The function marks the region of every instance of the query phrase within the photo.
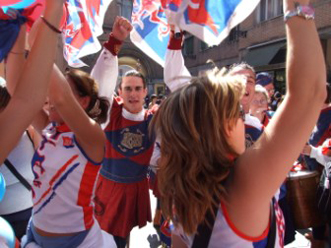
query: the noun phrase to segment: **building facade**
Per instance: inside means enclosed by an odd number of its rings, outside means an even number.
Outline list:
[[[284,93],[286,77],[285,78],[286,40],[285,27],[284,25],[282,0],[261,0],[261,2],[252,14],[242,23],[232,30],[228,38],[222,42],[219,46],[209,47],[203,42],[192,36],[185,40],[184,51],[186,64],[190,71],[194,75],[199,75],[212,66],[205,62],[210,58],[219,67],[227,66],[238,62],[245,61],[254,67],[257,72],[266,71],[273,75],[276,86],[278,90]],[[331,69],[331,0],[312,0],[311,2],[315,9],[316,23],[324,52],[327,70]]]
[[[254,67],[257,72],[264,71],[268,71],[274,78],[276,89],[284,93],[286,80],[285,73],[286,46],[285,27],[283,17],[283,11],[282,0],[262,0],[254,12],[243,22],[232,30],[230,34],[220,45],[211,47],[197,38],[189,34],[186,34],[183,51],[186,65],[193,76],[201,75],[213,66],[206,61],[211,60],[219,67],[227,66],[238,62],[245,61]],[[165,86],[163,83],[163,72],[162,67],[152,60],[138,48],[130,42],[129,37],[125,42],[119,54],[119,61],[120,67],[119,76],[123,75],[126,71],[132,68],[140,70],[147,78],[149,93],[165,94]],[[331,0],[311,0],[315,9],[316,23],[324,52],[327,69],[331,71]],[[104,33],[100,38],[101,42],[106,41],[111,30],[114,19],[118,15],[131,19],[132,4],[132,0],[114,0],[111,4],[106,15],[104,26]],[[84,61],[89,65],[93,65],[98,55],[88,56]]]

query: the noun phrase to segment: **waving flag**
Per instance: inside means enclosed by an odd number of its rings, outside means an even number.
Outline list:
[[[180,28],[187,31],[196,36],[205,42],[210,45],[218,45],[227,37],[231,29],[247,18],[257,6],[260,0],[162,0],[163,7],[164,7],[170,23],[176,24]]]
[[[158,63],[163,66],[167,46],[169,39],[170,29],[166,17],[165,13],[161,5],[161,0],[134,0],[133,5],[132,19],[132,23],[134,28],[130,35],[131,41],[149,56]]]
[[[210,45],[218,45],[226,38],[232,28],[244,20],[255,8],[260,0],[154,0],[135,0],[134,3],[132,17],[134,28],[131,37],[133,43],[138,44],[140,48],[154,60],[163,66],[169,31],[170,30],[166,28],[168,24],[174,24],[181,29],[189,32]]]
[[[103,33],[102,27],[105,14],[108,7],[112,0],[67,0],[66,6],[67,10],[67,14],[66,25],[63,32],[64,46],[64,56],[70,66],[75,67],[81,67],[86,65],[79,59],[85,56],[91,54],[98,52],[101,48],[100,44],[97,37]]]

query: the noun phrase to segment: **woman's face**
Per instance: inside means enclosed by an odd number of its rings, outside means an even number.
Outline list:
[[[266,97],[263,93],[257,92],[259,93],[255,93],[254,97],[250,105],[250,112],[252,115],[257,117],[262,115],[266,110],[267,112],[268,106],[268,101]]]

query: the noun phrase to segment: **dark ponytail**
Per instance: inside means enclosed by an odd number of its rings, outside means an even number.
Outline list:
[[[108,99],[104,97],[98,97],[97,95],[97,97],[93,99],[91,98],[90,104],[86,110],[87,114],[98,123],[101,124],[105,122],[106,122],[109,108],[110,106]]]
[[[76,91],[80,97],[86,97],[86,96],[90,97],[90,101],[88,106],[85,110],[88,116],[100,124],[106,122],[107,118],[108,110],[110,106],[109,101],[104,97],[100,97],[98,93],[98,86],[95,80],[87,73],[80,70],[74,69],[70,69],[66,71],[66,76],[72,81],[75,86]]]

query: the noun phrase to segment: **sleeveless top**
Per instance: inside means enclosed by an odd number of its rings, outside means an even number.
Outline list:
[[[32,185],[33,201],[33,222],[35,226],[47,232],[58,233],[69,233],[78,232],[90,229],[94,223],[92,199],[94,191],[94,187],[95,183],[101,163],[96,163],[89,158],[78,144],[73,133],[66,125],[55,127],[48,127],[44,132],[42,141],[32,160],[32,167],[35,178]]]
[[[269,226],[259,237],[250,237],[240,232],[231,221],[228,214],[224,204],[221,203],[216,218],[211,237],[209,243],[208,248],[265,248],[267,244],[267,239],[269,230]],[[285,226],[282,212],[278,205],[277,201],[275,201],[274,205],[276,221],[276,233],[275,248],[280,248],[284,247],[284,241]],[[186,247],[191,247],[194,239],[194,235],[186,235],[183,230],[180,226],[175,229],[174,233],[181,237],[182,241],[188,246]]]
[[[150,137],[148,127],[153,115],[151,111],[145,111],[143,121],[131,120],[123,116],[124,109],[120,98],[114,98],[110,115],[110,123],[106,126],[105,131],[108,141],[106,145],[106,156],[100,172],[101,175],[106,178],[119,183],[134,183],[146,179],[149,164],[154,148],[154,139]]]
[[[3,199],[0,203],[0,215],[10,214],[25,210],[32,207],[32,199],[31,192],[23,186],[23,185],[10,171],[4,163],[0,167],[0,173],[2,173],[5,179],[6,185],[6,191]],[[32,173],[31,165],[31,161],[34,153],[34,148],[32,142],[29,137],[26,130],[23,134],[19,142],[16,146],[11,152],[7,158],[14,166],[19,173],[20,173],[31,185],[34,177]]]

